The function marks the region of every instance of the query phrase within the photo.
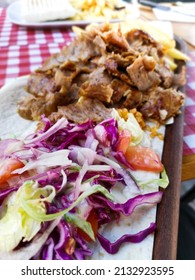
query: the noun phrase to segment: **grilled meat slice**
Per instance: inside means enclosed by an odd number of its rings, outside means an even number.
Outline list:
[[[46,100],[43,98],[39,97],[35,97],[31,95],[27,96],[25,99],[21,99],[18,103],[18,112],[23,118],[31,120],[39,120],[41,115],[45,114],[46,116],[50,115],[50,113],[57,110],[56,98],[55,98],[53,94],[48,94],[47,96],[47,100]]]
[[[174,77],[174,73],[165,65],[156,65],[155,71],[159,74],[161,81],[161,86],[163,86],[165,88],[169,88],[173,85]]]
[[[128,92],[124,95],[125,97],[125,99],[121,106],[123,108],[131,109],[141,107],[143,103],[143,93],[140,91],[134,88],[132,88],[127,91]]]
[[[112,89],[113,89],[112,102],[111,102],[113,105],[119,102],[122,98],[123,97],[127,95],[127,94],[130,90],[130,88],[128,84],[117,78],[116,78],[112,80],[111,85]]]
[[[95,45],[91,39],[89,39],[85,36],[80,36],[82,37],[77,38],[68,45],[63,48],[61,52],[53,55],[45,61],[43,65],[36,71],[41,72],[46,72],[53,69],[54,68],[59,67],[68,61],[77,62],[82,61],[86,62],[92,58],[100,54],[100,48],[99,44]]]
[[[95,98],[101,101],[105,102],[110,103],[113,92],[113,90],[111,87],[112,78],[107,72],[104,67],[98,67],[97,69],[92,72],[89,76],[89,79],[81,85],[79,92],[79,95],[82,96],[90,98]]]
[[[58,111],[51,114],[50,116],[50,120],[54,123],[59,119],[62,117],[66,117],[69,120],[78,123],[82,123],[90,119],[94,121],[99,122],[103,121],[103,120],[111,117],[111,113],[112,109],[109,109],[104,106],[102,102],[96,99],[93,99],[81,97],[77,103],[68,105],[66,106],[60,106],[58,107]]]
[[[163,46],[152,38],[150,35],[142,30],[138,29],[133,29],[126,33],[126,38],[131,47],[136,51],[145,55],[153,56],[154,59],[156,57],[158,61],[163,55]]]
[[[55,92],[57,89],[54,78],[53,76],[44,74],[45,73],[32,73],[29,77],[28,79],[26,88],[27,92],[31,93],[32,94],[36,97],[40,97],[45,95],[51,92]]]
[[[57,107],[60,105],[64,105],[72,103],[78,100],[78,88],[76,84],[72,84],[65,98],[64,99],[64,95],[60,93],[49,93],[43,96],[36,97],[32,95],[28,95],[28,96],[20,100],[19,100],[17,109],[20,116],[26,119],[33,120],[39,120],[43,114],[47,116],[48,116],[53,112],[57,111]]]
[[[165,89],[158,87],[152,91],[144,94],[143,98],[143,102],[142,106],[138,107],[143,116],[147,118],[153,118],[157,120],[162,123],[163,123],[168,119],[177,115],[178,114],[180,109],[184,102],[184,94],[181,92],[173,88]]]
[[[141,91],[146,91],[150,88],[153,88],[160,84],[160,80],[159,76],[155,71],[155,64],[156,64],[153,58],[148,56],[143,56],[145,57],[139,57],[126,69],[134,85]]]
[[[179,73],[174,74],[173,79],[173,86],[179,87],[180,86],[184,86],[186,83],[186,67],[184,66],[182,66]]]

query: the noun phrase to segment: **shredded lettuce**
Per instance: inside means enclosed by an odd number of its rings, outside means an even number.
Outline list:
[[[14,249],[19,243],[23,238],[23,241],[30,241],[37,233],[41,227],[41,222],[36,220],[29,216],[22,206],[21,201],[26,200],[32,208],[41,214],[47,213],[46,212],[45,202],[51,202],[55,195],[55,189],[51,186],[46,186],[42,188],[39,188],[37,183],[33,181],[27,181],[16,191],[11,193],[4,202],[2,206],[3,210],[3,215],[0,221],[0,252],[8,252]]]
[[[113,108],[112,113],[113,117],[117,120],[118,124],[119,131],[120,130],[126,129],[129,130],[131,133],[131,145],[138,145],[142,140],[144,136],[144,132],[141,128],[139,124],[132,113],[130,113],[128,114],[128,118],[126,121],[122,118],[119,116],[118,112],[114,109]]]
[[[100,185],[95,185],[90,188],[89,188],[80,195],[69,207],[59,212],[52,214],[46,214],[42,212],[38,211],[38,209],[34,207],[34,205],[29,201],[22,199],[21,204],[26,213],[32,218],[37,221],[41,222],[46,221],[50,221],[63,216],[79,204],[82,200],[95,193],[100,192],[106,197],[111,200],[113,200],[113,196],[111,195],[107,189]]]
[[[79,216],[75,214],[67,213],[64,216],[65,220],[69,223],[73,224],[84,231],[92,240],[96,240],[95,239],[94,233],[92,227],[90,223],[83,219]]]
[[[161,173],[161,177],[157,179],[153,179],[145,182],[141,181],[137,181],[138,185],[143,188],[143,187],[147,187],[154,184],[157,185],[157,186],[165,189],[169,184],[169,179],[166,172],[165,167]]]

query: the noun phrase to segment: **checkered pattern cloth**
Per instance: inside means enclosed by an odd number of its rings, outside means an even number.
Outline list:
[[[15,25],[10,22],[9,21],[6,14],[6,9],[0,9],[0,87],[14,79],[20,76],[29,74],[40,66],[46,58],[47,58],[52,54],[59,52],[62,47],[70,43],[74,39],[74,34],[70,28],[63,27],[59,28],[33,29]],[[191,62],[188,63],[187,74],[188,83],[187,81],[186,92],[187,94],[185,112],[183,146],[183,155],[195,154],[195,51],[189,54],[191,58]]]
[[[193,51],[189,53],[191,60],[188,64],[187,70],[187,74],[186,97],[185,107],[184,124],[183,150],[183,154],[186,155],[195,154],[195,51]]]
[[[55,53],[59,52],[62,47],[70,43],[73,39],[75,35],[70,28],[63,27],[59,28],[34,29],[16,25],[11,23],[7,18],[6,9],[0,9],[0,87],[4,84],[19,76],[26,75],[38,68],[49,56]]]
[[[31,28],[27,28],[22,26],[18,26],[14,24],[13,24],[9,21],[6,13],[6,9],[1,9],[0,7],[0,47],[4,47],[18,45],[16,46],[32,45],[36,44],[41,46],[42,45],[50,43],[54,43],[58,44],[70,42],[74,36],[74,34],[71,30],[71,28],[62,27],[48,28],[43,29],[39,28],[35,29]]]

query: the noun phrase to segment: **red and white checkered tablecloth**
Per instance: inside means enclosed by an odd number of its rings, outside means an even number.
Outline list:
[[[0,87],[17,77],[28,74],[39,67],[43,62],[47,58],[52,54],[59,52],[62,47],[70,43],[73,39],[75,35],[70,28],[62,27],[56,28],[36,29],[19,26],[13,24],[8,20],[5,9],[0,8]],[[186,94],[187,94],[185,111],[184,126],[183,149],[183,155],[188,155],[195,154],[195,50],[189,53],[192,61],[188,63],[187,74],[187,79]]]
[[[187,75],[186,96],[185,109],[184,122],[184,127],[183,148],[183,155],[188,155],[195,154],[195,51],[191,51],[189,54],[190,58],[191,56],[191,60],[187,65]]]
[[[74,34],[71,30],[71,28],[61,27],[47,28],[43,29],[35,28],[37,29],[22,27],[24,26],[18,26],[14,24],[11,23],[8,18],[6,12],[8,10],[0,8],[0,47],[5,47],[15,45],[19,46],[34,45],[34,44],[38,45],[42,45],[50,43],[54,43],[58,44],[63,43],[63,44],[68,42],[73,39],[74,35]]]

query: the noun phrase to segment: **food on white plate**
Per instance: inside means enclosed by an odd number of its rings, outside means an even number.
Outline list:
[[[153,148],[150,139],[140,127],[133,114],[129,113],[126,121],[119,116],[113,108],[111,117],[99,123],[90,120],[81,124],[73,123],[64,118],[59,119],[53,126],[48,118],[43,118],[44,127],[39,131],[28,136],[24,139],[7,139],[0,141],[0,200],[1,208],[0,231],[0,259],[86,259],[95,258],[99,259],[109,257],[130,259],[139,256],[137,248],[131,244],[139,244],[148,238],[152,240],[153,234],[156,228],[155,219],[156,204],[160,202],[163,194],[158,188],[168,186],[168,179],[160,158]],[[117,235],[113,230],[120,229],[120,236],[114,241]],[[147,250],[147,240],[145,244],[146,249],[144,257],[149,258]],[[109,231],[105,230],[109,226]]]
[[[68,0],[35,0],[37,1],[31,0],[20,0],[21,15],[26,21],[31,22],[41,22],[57,20],[62,19],[66,19],[72,17],[76,14],[76,9],[72,6]]]
[[[140,111],[145,119],[153,118],[162,123],[175,116],[180,112],[180,109],[184,102],[184,95],[178,88],[185,84],[185,65],[179,73],[173,72],[176,65],[173,60],[177,53],[177,58],[188,60],[188,57],[175,49],[175,41],[146,23],[139,21],[133,21],[129,23],[117,24],[89,25],[85,30],[77,28],[73,28],[77,35],[73,42],[63,48],[61,52],[54,55],[47,59],[44,64],[30,75],[26,86],[26,90],[29,94],[23,99],[19,101],[18,112],[22,117],[32,120],[39,120],[43,113],[51,119],[64,116],[73,121],[85,121],[88,117],[84,110],[86,99],[98,100],[102,111],[112,108],[123,109],[125,108],[129,110],[135,108]],[[76,107],[80,108],[77,116]],[[90,104],[94,101],[88,101],[88,106]],[[149,35],[148,29],[153,36]]]
[[[124,20],[128,15],[132,16],[135,11],[135,7],[132,5],[130,5],[124,1],[116,0],[80,0],[81,1],[73,0],[69,0],[72,5],[76,10],[76,14],[70,19],[75,20],[82,20],[97,21],[114,20],[112,19]]]
[[[103,21],[116,20],[116,19],[120,21],[125,19],[128,15],[132,16],[136,9],[131,5],[127,4],[126,2],[114,0],[109,1],[107,0],[95,1],[97,0],[82,0],[78,1],[72,0],[19,0],[21,13],[22,18],[29,22],[40,22],[61,20],[84,21],[82,20],[91,21]]]

